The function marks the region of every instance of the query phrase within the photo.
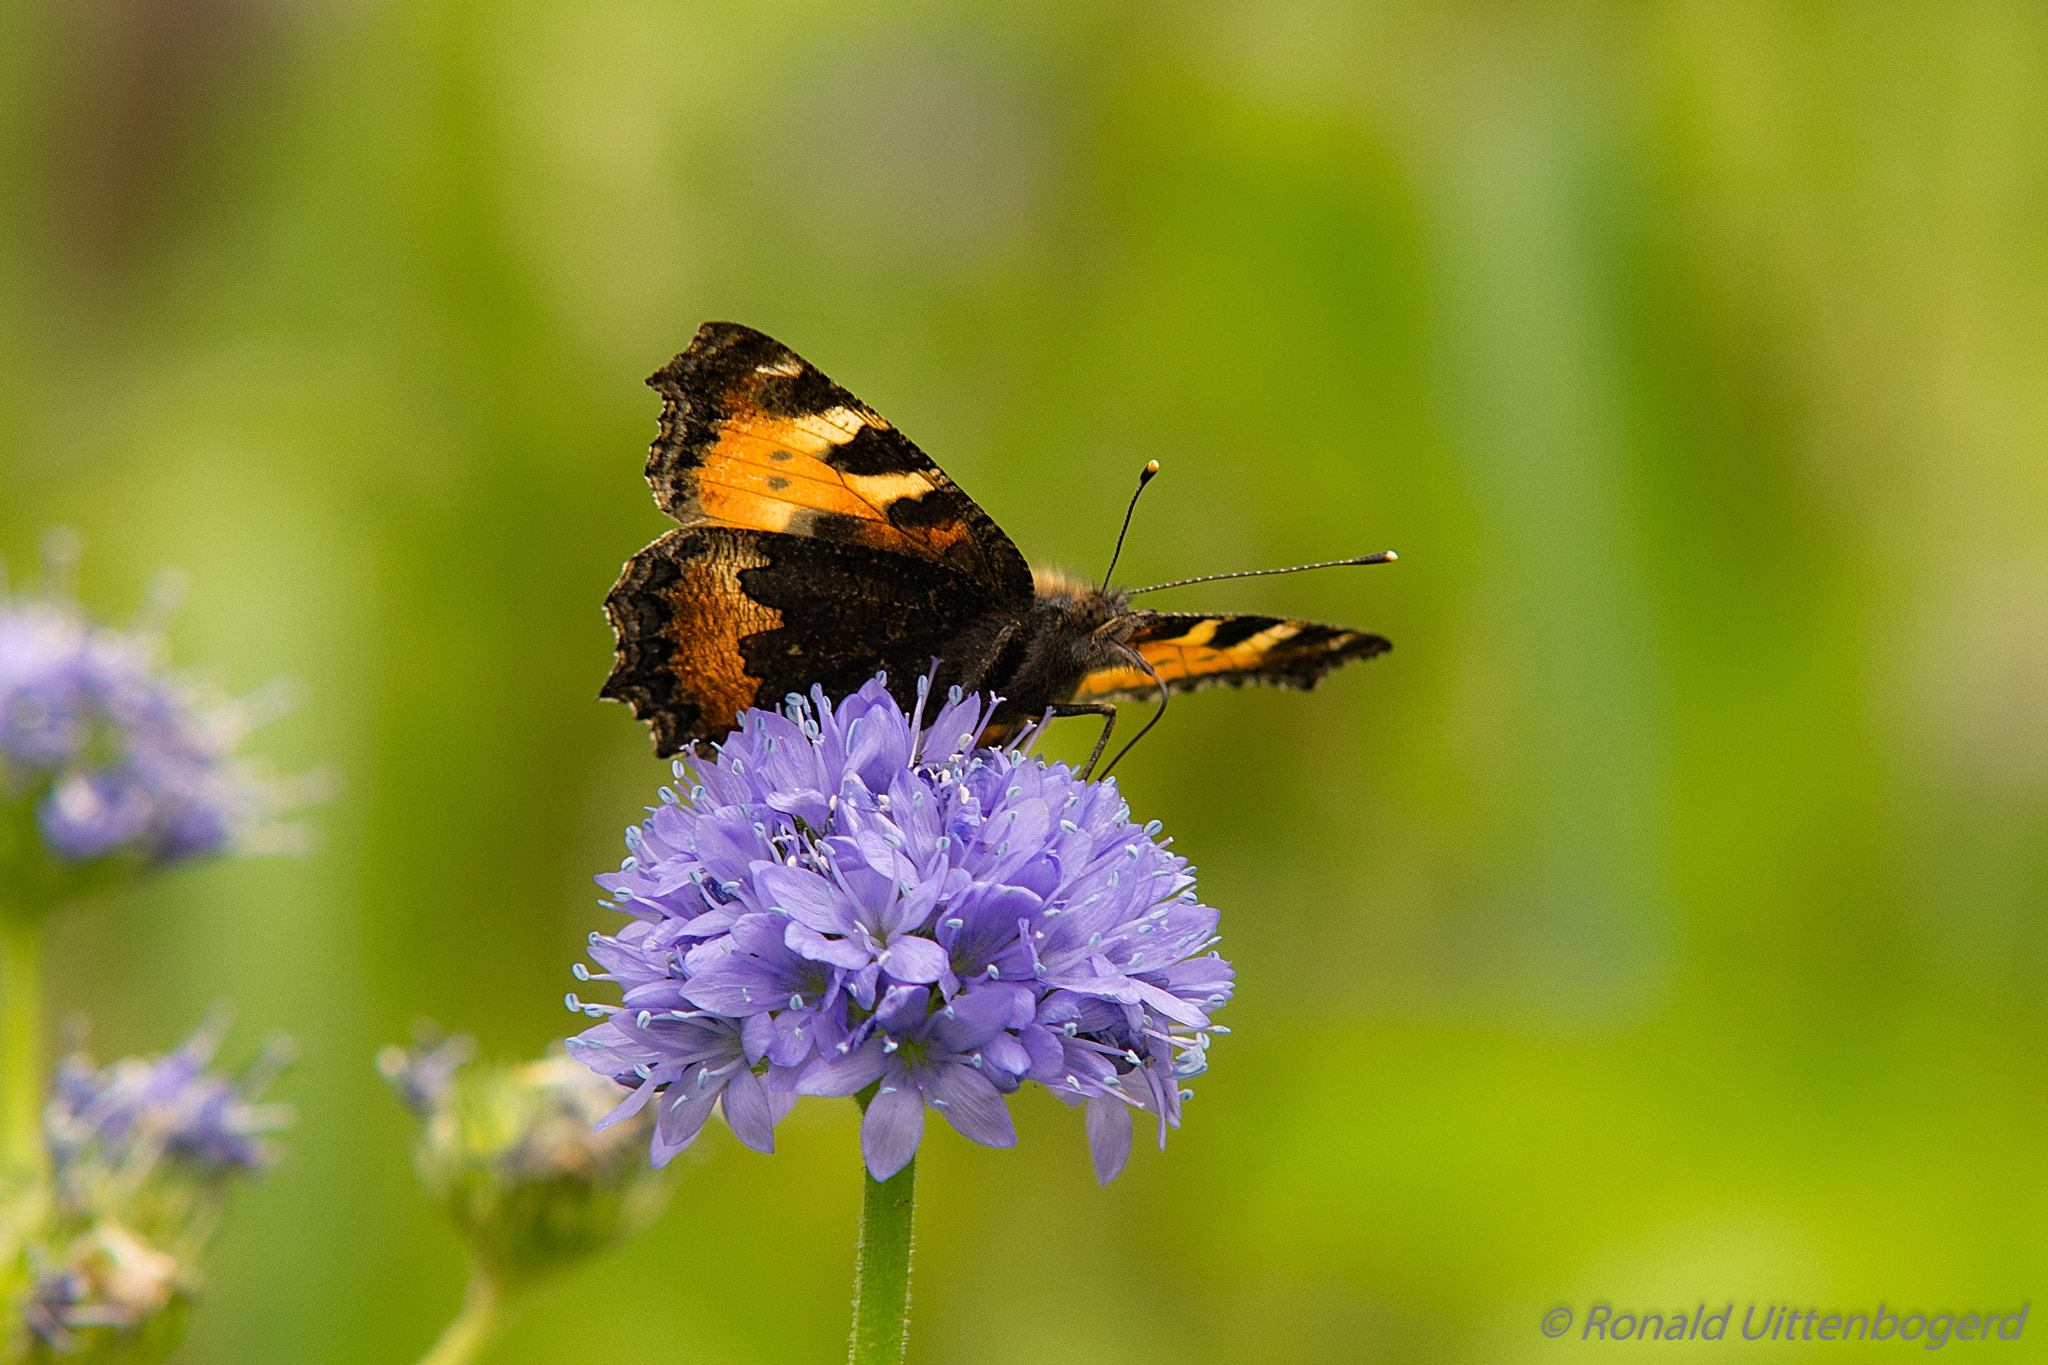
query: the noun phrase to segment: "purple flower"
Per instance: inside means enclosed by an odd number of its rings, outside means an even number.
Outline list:
[[[204,1176],[261,1170],[273,1164],[276,1155],[264,1135],[291,1123],[289,1107],[255,1102],[288,1058],[285,1044],[275,1042],[237,1081],[206,1070],[229,1024],[226,1011],[216,1011],[181,1047],[157,1058],[126,1058],[100,1069],[83,1053],[71,1054],[58,1065],[44,1119],[45,1137],[61,1190],[88,1166],[127,1172],[133,1180],[161,1161]]]
[[[51,1165],[52,1191],[23,1247],[33,1282],[21,1307],[30,1327],[55,1351],[98,1359],[123,1354],[137,1331],[164,1331],[166,1346],[177,1329],[144,1327],[168,1312],[197,1285],[197,1259],[215,1229],[229,1189],[240,1177],[271,1166],[276,1157],[265,1135],[292,1121],[288,1107],[257,1102],[286,1059],[283,1043],[273,1043],[234,1081],[207,1069],[227,1027],[226,1012],[217,1009],[184,1045],[163,1056],[124,1059],[102,1068],[76,1051],[60,1063],[43,1114],[43,1134]]]
[[[429,1020],[416,1025],[417,1045],[410,1049],[393,1044],[381,1050],[377,1058],[378,1069],[401,1100],[416,1116],[425,1118],[448,1103],[459,1071],[476,1055],[475,1037],[467,1034],[445,1035]]]
[[[789,1104],[770,1098],[769,1081],[778,1079],[771,1064],[767,1081],[753,1069],[765,1060],[765,1048],[748,1046],[743,1021],[701,1011],[669,1011],[658,1017],[644,1010],[637,1014],[625,1011],[569,1041],[570,1055],[592,1070],[635,1088],[600,1124],[600,1130],[625,1121],[660,1093],[650,1153],[655,1165],[663,1165],[696,1140],[715,1103],[740,1142],[764,1153],[773,1151],[773,1126]],[[793,1100],[784,1084],[781,1095]]]
[[[861,1128],[865,1161],[878,1180],[903,1168],[920,1144],[927,1107],[984,1146],[1015,1144],[1006,1098],[1029,1080],[1086,1109],[1096,1172],[1106,1183],[1128,1159],[1134,1109],[1155,1115],[1161,1140],[1179,1120],[1184,1081],[1201,1071],[1215,1011],[1231,998],[1233,971],[1212,949],[1218,913],[1195,900],[1191,871],[1151,826],[1136,827],[1113,782],[1089,783],[1018,748],[975,747],[995,700],[953,694],[926,725],[926,686],[907,717],[878,679],[832,707],[818,688],[810,701],[792,695],[783,714],[751,710],[714,755],[676,763],[677,785],[626,838],[630,855],[619,872],[597,879],[632,922],[614,935],[592,935],[590,955],[601,971],[576,974],[617,984],[622,1004],[568,1003],[603,1021],[570,1042],[572,1056],[631,1089],[617,1116],[657,1103],[656,1164],[694,1140],[715,1103],[745,1145],[771,1151],[773,1125],[800,1095],[843,1096],[873,1090]]]
[[[160,668],[161,636],[155,624],[124,631],[95,626],[67,599],[0,595],[0,819],[10,807],[35,828],[48,857],[60,866],[74,866],[118,856],[161,865],[242,846],[257,847],[288,832],[264,822],[290,801],[283,785],[264,782],[232,758],[236,743],[278,700],[262,694],[236,702],[214,697]],[[170,602],[161,590],[152,599],[161,616]]]

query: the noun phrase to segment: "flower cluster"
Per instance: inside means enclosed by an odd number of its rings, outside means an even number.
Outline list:
[[[53,1196],[31,1253],[37,1267],[26,1315],[38,1338],[37,1355],[106,1351],[121,1359],[157,1359],[175,1346],[198,1274],[195,1266],[235,1178],[269,1168],[277,1155],[265,1135],[291,1123],[290,1107],[258,1100],[285,1063],[288,1049],[280,1041],[267,1048],[238,1080],[207,1070],[227,1027],[226,1013],[217,1011],[183,1046],[161,1057],[123,1059],[101,1069],[80,1052],[61,1062],[44,1115],[44,1135],[52,1166]]]
[[[620,872],[597,878],[631,922],[614,935],[592,935],[590,957],[623,994],[621,1006],[568,1002],[602,1021],[568,1042],[572,1056],[633,1090],[608,1122],[658,1102],[651,1157],[660,1165],[694,1140],[715,1103],[742,1144],[772,1151],[774,1123],[802,1096],[849,1096],[874,1087],[862,1124],[863,1156],[876,1180],[892,1176],[916,1154],[928,1106],[974,1142],[1007,1147],[1017,1140],[1005,1098],[1030,1079],[1086,1110],[1096,1175],[1110,1181],[1129,1157],[1133,1109],[1156,1116],[1162,1147],[1187,1095],[1181,1083],[1203,1070],[1212,1012],[1231,997],[1233,969],[1211,949],[1219,914],[1196,900],[1187,861],[1169,852],[1157,825],[1134,826],[1113,782],[1090,783],[1019,748],[976,748],[993,702],[955,691],[926,727],[926,685],[907,717],[878,678],[836,706],[792,696],[784,713],[750,711],[712,759],[676,764],[677,786],[626,839],[630,855]]]
[[[124,632],[94,625],[68,599],[0,595],[0,810],[61,869],[116,858],[158,865],[222,851],[255,835],[267,817],[289,800],[278,785],[260,781],[231,757],[237,742],[277,701],[267,694],[236,701],[210,698],[195,686],[160,669],[161,632],[148,626]],[[167,609],[169,595],[159,591],[153,604]]]
[[[290,1107],[257,1101],[288,1058],[288,1046],[274,1042],[242,1077],[232,1080],[207,1069],[227,1030],[228,1013],[219,1009],[178,1049],[156,1058],[124,1058],[100,1069],[81,1051],[69,1055],[58,1065],[44,1117],[45,1136],[60,1198],[84,1198],[79,1185],[104,1170],[132,1187],[144,1172],[164,1162],[209,1177],[260,1171],[275,1163],[275,1151],[265,1135],[291,1123]]]
[[[422,1123],[414,1159],[423,1183],[467,1239],[478,1262],[500,1292],[516,1292],[646,1228],[667,1205],[673,1188],[665,1173],[650,1170],[638,1153],[652,1123],[625,1124],[598,1133],[594,1127],[616,1103],[616,1086],[571,1061],[557,1049],[536,1061],[470,1065],[475,1043],[467,1034],[442,1039],[429,1025],[414,1048],[386,1047],[378,1056],[379,1071]]]

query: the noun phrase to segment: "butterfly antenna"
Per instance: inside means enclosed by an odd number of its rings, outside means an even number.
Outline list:
[[[1345,559],[1278,568],[1210,574],[1187,578],[1126,590],[1126,595],[1134,595],[1205,582],[1261,576],[1288,574],[1325,568],[1390,563],[1398,560],[1398,556],[1392,549],[1374,554]]]
[[[1106,779],[1117,764],[1162,718],[1170,700],[1170,691],[1149,661],[1138,655],[1138,664],[1159,688],[1161,704],[1149,720],[1118,752],[1102,772],[1101,779]]]
[[[1138,484],[1126,511],[1109,568],[1100,580],[1106,588],[1116,565],[1139,497],[1150,480],[1159,473],[1159,462],[1155,459],[1147,462],[1139,476]]]

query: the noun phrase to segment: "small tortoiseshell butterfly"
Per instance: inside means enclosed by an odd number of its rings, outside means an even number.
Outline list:
[[[1030,567],[1004,532],[903,434],[792,351],[744,325],[714,322],[702,325],[690,347],[647,381],[664,399],[645,474],[661,509],[680,524],[628,560],[604,605],[617,639],[615,663],[600,696],[626,702],[650,727],[658,756],[725,735],[749,706],[772,707],[818,683],[830,697],[845,696],[882,670],[900,704],[912,706],[916,681],[938,659],[935,687],[993,691],[1005,699],[993,716],[989,737],[998,739],[1046,713],[1105,717],[1090,769],[1114,725],[1116,702],[1222,685],[1270,684],[1308,690],[1332,667],[1391,648],[1379,635],[1267,616],[1156,612],[1127,605],[1136,589],[1097,587],[1062,573]],[[1383,562],[1392,552],[1337,563]]]

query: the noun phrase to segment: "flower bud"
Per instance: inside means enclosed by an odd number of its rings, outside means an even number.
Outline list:
[[[35,1361],[99,1362],[141,1365],[165,1359],[179,1343],[197,1275],[174,1256],[155,1248],[116,1221],[98,1223],[72,1240],[56,1263],[40,1273],[26,1315],[35,1334],[28,1358]]]
[[[594,1130],[620,1097],[620,1087],[572,1062],[557,1048],[534,1062],[467,1064],[474,1042],[465,1035],[439,1041],[430,1033],[415,1048],[386,1047],[378,1058],[379,1070],[422,1121],[414,1161],[425,1188],[458,1227],[485,1272],[503,1289],[514,1292],[645,1230],[665,1208],[674,1185],[667,1173],[650,1170],[640,1155],[648,1139],[648,1119]]]

